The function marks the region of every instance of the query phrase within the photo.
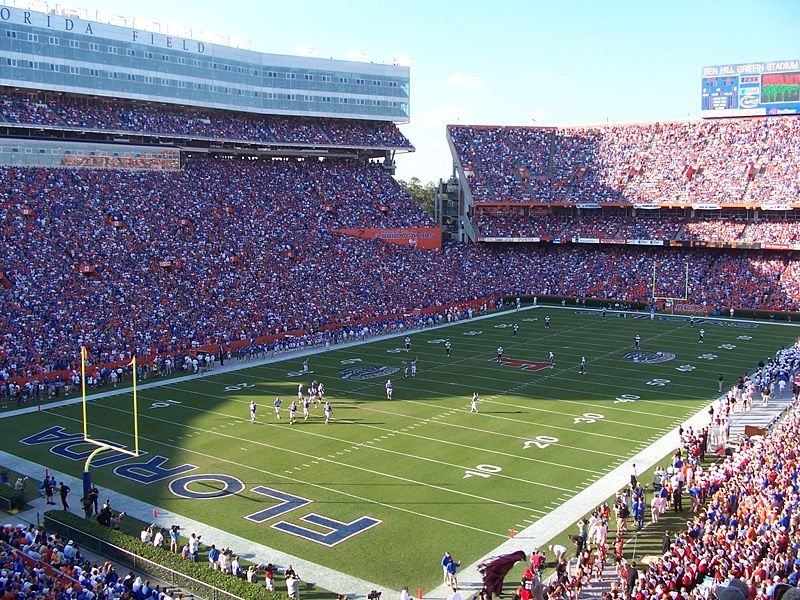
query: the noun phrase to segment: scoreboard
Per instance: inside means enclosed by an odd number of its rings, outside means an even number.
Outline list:
[[[800,114],[800,60],[785,60],[771,62],[723,65],[703,68],[701,84],[701,116],[706,118],[766,115]]]

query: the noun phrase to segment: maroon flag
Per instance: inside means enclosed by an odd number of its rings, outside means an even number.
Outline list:
[[[489,593],[489,599],[493,595],[498,595],[502,593],[504,578],[516,562],[526,560],[526,555],[524,551],[520,550],[515,552],[490,558],[478,565],[478,571],[482,575],[484,588]]]

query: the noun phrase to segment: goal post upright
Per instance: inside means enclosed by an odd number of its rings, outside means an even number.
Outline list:
[[[134,429],[133,433],[134,445],[133,450],[106,441],[94,439],[89,435],[87,407],[86,382],[86,363],[88,359],[87,347],[81,346],[81,382],[83,429],[83,441],[98,447],[86,458],[83,473],[83,485],[84,499],[88,496],[91,485],[91,476],[90,467],[93,459],[102,452],[111,450],[134,457],[139,457],[138,399],[137,394],[137,365],[135,351],[129,364],[132,368],[133,417],[134,421]]]
[[[130,364],[132,365],[132,382],[133,404],[134,430],[134,450],[135,456],[139,456],[139,443],[138,420],[137,385],[137,367],[135,349],[132,354],[132,360]],[[688,281],[688,270],[687,272],[687,283]]]
[[[688,302],[689,296],[689,262],[685,260],[684,267],[684,293],[682,297],[678,297],[662,295],[657,295],[656,291],[657,269],[658,261],[654,261],[653,265],[652,286],[652,291],[651,293],[653,301],[661,300],[673,303],[677,301]]]

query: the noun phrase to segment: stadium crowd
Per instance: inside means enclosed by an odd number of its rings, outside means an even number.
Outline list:
[[[800,584],[800,547],[795,542],[800,524],[797,513],[799,498],[797,484],[796,461],[799,450],[800,412],[796,404],[791,413],[764,438],[747,441],[727,461],[704,470],[687,456],[688,452],[676,456],[676,463],[688,465],[683,489],[692,497],[691,514],[686,530],[665,540],[663,557],[637,572],[638,577],[626,577],[627,595],[631,598],[659,597],[677,592],[683,597],[706,597],[716,587],[724,584],[740,593],[726,592],[716,597],[759,600],[780,598],[789,588]],[[768,386],[797,373],[800,362],[800,350],[796,347],[781,352],[761,370],[761,384]],[[735,579],[742,583],[729,583]]]
[[[38,97],[6,91],[0,94],[0,122],[75,129],[171,135],[187,137],[251,142],[335,146],[410,148],[411,144],[392,123],[382,122],[289,117],[164,106],[118,100],[108,100],[54,94]]]
[[[479,206],[475,218],[479,233],[483,237],[499,237],[594,238],[616,240],[676,240],[730,242],[756,242],[778,244],[788,244],[800,241],[800,221],[772,220],[747,221],[740,218],[694,218],[686,219],[678,217],[629,217],[617,215],[598,214],[594,211],[576,216],[538,215],[528,216],[511,207],[485,209]]]
[[[180,172],[131,172],[122,170],[5,168],[0,171],[0,225],[8,242],[2,272],[10,287],[3,291],[1,377],[33,375],[74,366],[79,345],[87,345],[95,363],[105,357],[124,356],[134,347],[139,355],[154,356],[207,345],[301,330],[317,343],[325,342],[325,329],[387,315],[384,325],[398,325],[396,315],[411,314],[415,310],[509,294],[530,293],[646,301],[651,291],[653,262],[658,261],[660,294],[683,296],[686,253],[676,250],[556,246],[511,248],[500,245],[446,245],[439,253],[336,234],[336,228],[428,226],[433,222],[379,165],[350,161],[264,161],[192,158]],[[774,253],[729,254],[693,253],[690,285],[697,302],[716,306],[797,308],[800,292],[781,280],[790,259]]]
[[[647,204],[672,201],[705,204],[792,204],[800,194],[800,117],[780,117],[670,122],[591,127],[546,128],[451,125],[447,129],[461,166],[468,177],[471,192],[476,202],[617,203]]]
[[[0,532],[0,592],[3,598],[42,600],[61,598],[112,600],[156,600],[181,599],[183,594],[171,595],[170,590],[151,585],[132,573],[120,574],[109,560],[101,564],[86,559],[74,543],[56,534],[49,534],[42,527],[6,524]]]

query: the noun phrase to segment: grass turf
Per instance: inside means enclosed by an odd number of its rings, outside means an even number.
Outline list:
[[[170,458],[165,468],[187,463],[198,467],[190,474],[228,474],[245,484],[243,492],[211,500],[181,499],[170,493],[166,481],[144,486],[114,475],[110,466],[93,470],[98,484],[267,545],[391,588],[432,588],[440,582],[439,557],[448,549],[464,564],[471,563],[507,539],[509,530],[524,528],[681,423],[716,396],[720,372],[729,386],[781,346],[792,344],[797,336],[794,327],[721,321],[699,323],[692,327],[684,320],[637,318],[541,308],[414,333],[410,353],[404,351],[403,336],[324,352],[310,357],[310,373],[299,375],[299,358],[140,391],[140,449]],[[48,444],[22,447],[17,440],[53,425],[81,432],[81,408],[75,405],[0,420],[0,448],[78,476],[83,464],[51,455]],[[347,523],[368,515],[381,523],[330,548],[272,527],[280,520],[320,532],[326,529],[299,519],[311,512]],[[91,403],[92,435],[132,446],[131,396],[122,394]],[[306,386],[315,378],[323,382],[333,407],[332,424],[324,425],[321,407],[313,407],[311,419],[288,425],[288,407],[300,381]],[[243,518],[277,503],[252,489],[264,486],[314,502],[259,524]],[[385,399],[386,373],[371,379],[343,379],[346,370],[362,367],[362,372],[381,367],[397,368],[393,401]],[[626,358],[638,333],[651,360],[675,358],[653,363]],[[402,378],[401,360],[419,359],[416,378]],[[197,492],[212,492],[219,486],[211,480],[190,485]],[[284,400],[281,421],[276,420],[271,402],[279,394]],[[476,391],[480,394],[479,415],[469,413],[470,396]],[[254,398],[258,406],[258,423],[249,423],[248,404]],[[504,345],[506,365],[493,360],[498,345]],[[580,356],[586,356],[588,373],[578,374]],[[555,368],[546,368],[548,350],[555,353]],[[445,355],[444,340],[452,341],[452,356]],[[706,329],[705,343],[698,344],[699,328]],[[550,329],[543,326],[546,313],[553,317]],[[519,324],[519,335],[513,336],[512,323]]]

